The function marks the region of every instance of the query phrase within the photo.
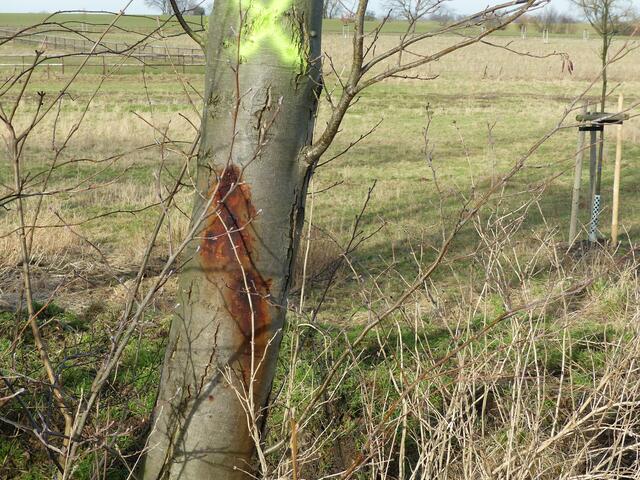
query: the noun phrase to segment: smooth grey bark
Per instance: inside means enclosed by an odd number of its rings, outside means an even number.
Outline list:
[[[247,412],[236,393],[249,391],[252,382],[253,415],[257,418],[257,432],[262,428],[274,375],[286,308],[286,299],[302,222],[310,165],[300,160],[300,152],[311,141],[320,77],[319,61],[322,1],[300,0],[289,5],[283,14],[278,14],[274,34],[284,31],[299,49],[303,61],[295,64],[283,58],[282,48],[268,36],[252,36],[260,41],[259,47],[238,64],[238,42],[249,38],[266,23],[241,10],[237,0],[216,0],[210,21],[207,48],[207,69],[201,143],[198,158],[197,188],[192,223],[204,216],[197,237],[190,243],[180,281],[177,314],[173,320],[144,465],[143,480],[168,479],[245,479],[255,472],[255,444],[250,435]],[[270,8],[268,0],[261,7]]]

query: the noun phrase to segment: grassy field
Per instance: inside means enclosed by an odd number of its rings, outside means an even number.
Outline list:
[[[640,122],[634,117],[625,125],[621,219],[624,236],[619,254],[567,252],[566,243],[577,132],[574,126],[560,130],[528,160],[523,170],[460,232],[443,266],[389,323],[375,331],[353,355],[358,358],[335,388],[335,397],[300,441],[314,453],[304,462],[307,478],[320,478],[347,466],[371,425],[379,423],[400,382],[409,382],[398,365],[403,349],[409,377],[432,367],[436,372],[406,399],[410,431],[429,431],[407,442],[407,463],[421,466],[425,478],[484,478],[506,458],[518,463],[519,453],[533,451],[567,431],[537,456],[527,457],[534,478],[603,478],[607,471],[596,459],[601,450],[624,443],[614,431],[621,424],[634,436],[639,429],[633,413],[615,405],[584,421],[576,414],[590,397],[595,412],[611,398],[637,399],[638,307],[637,263],[620,259],[636,247],[640,236]],[[561,119],[568,105],[598,75],[597,42],[553,37],[550,45],[535,38],[511,42],[508,47],[529,53],[519,57],[498,46],[477,45],[423,68],[418,74],[435,77],[431,81],[391,80],[364,92],[347,117],[327,160],[379,123],[375,132],[344,155],[317,170],[309,203],[314,220],[302,246],[309,245],[305,306],[300,313],[291,312],[278,385],[292,385],[292,398],[302,405],[322,375],[322,367],[344,348],[337,340],[317,359],[326,339],[354,339],[378,308],[388,304],[428,265],[467,201],[481,195]],[[55,297],[42,314],[43,329],[67,389],[78,398],[89,386],[100,352],[104,351],[157,214],[157,182],[169,181],[182,162],[177,150],[195,139],[204,80],[199,72],[129,70],[104,77],[94,70],[82,73],[60,105],[60,114],[43,123],[25,148],[25,168],[36,181],[55,159],[68,165],[54,172],[49,188],[77,190],[47,198],[34,239],[35,297],[41,305]],[[111,425],[118,450],[134,458],[152,409],[176,285],[170,280],[155,301],[103,399],[91,428]],[[28,334],[22,334],[24,319],[14,312],[20,293],[15,211],[0,212],[0,367],[31,388],[24,398],[32,412],[44,412],[45,391],[35,380],[44,378]],[[0,478],[37,479],[51,477],[44,450],[28,435],[5,423],[0,424]],[[348,256],[326,296],[308,347],[293,370],[285,362],[326,288],[329,272],[340,258],[370,188],[376,183],[358,228],[367,233],[381,229]],[[636,50],[611,67],[611,110],[620,91],[629,105],[640,101],[640,51]],[[477,335],[496,315],[597,275],[577,296],[511,317],[485,335]],[[188,223],[192,193],[184,189],[147,273],[150,279]],[[25,124],[36,110],[37,91],[54,96],[71,74],[41,70],[29,85],[18,120]],[[348,45],[337,22],[325,23],[324,49],[340,73],[348,68]],[[614,130],[607,132],[603,186],[603,233],[609,233]],[[396,448],[382,441],[382,459],[366,478],[397,478]],[[276,440],[288,417],[280,402],[272,413],[268,441]],[[89,479],[103,452],[84,456],[75,478]],[[57,157],[52,147],[83,118],[79,131]],[[453,37],[432,40],[414,54],[427,54],[451,44]],[[0,161],[0,195],[12,181],[11,165]],[[337,418],[333,445],[312,442]],[[128,478],[121,461],[113,460],[104,479]],[[0,25],[26,25],[34,17],[1,14]],[[303,274],[300,264],[290,304],[297,311]],[[25,422],[21,407],[12,401],[2,416]],[[576,67],[570,75],[552,52],[566,52]],[[160,148],[161,132],[177,141],[175,148]],[[447,363],[436,363],[465,341],[470,342]],[[328,105],[322,104],[317,127],[321,131],[328,114]],[[480,397],[486,406],[477,413],[467,413]],[[382,37],[380,48],[391,46],[395,36]],[[586,94],[595,103],[598,84]],[[584,195],[581,223],[588,221]],[[64,21],[87,21],[80,14]],[[337,83],[327,68],[326,81]],[[96,95],[85,115],[84,105]]]
[[[81,25],[90,25],[98,28],[108,26],[114,19],[114,14],[70,13],[65,13],[52,16],[48,14],[14,13],[0,13],[0,26],[17,27],[29,26],[47,19],[47,22],[56,22],[71,27]],[[150,30],[156,27],[158,21],[169,21],[168,26],[177,30],[179,26],[176,21],[166,16],[146,16],[126,15],[119,18],[115,26],[124,29],[132,29],[138,31]],[[582,38],[583,31],[587,30],[593,35],[591,27],[585,24],[571,24],[553,36],[568,38]],[[396,34],[406,32],[407,22],[396,20],[388,20],[380,31],[386,34]],[[343,33],[343,23],[341,19],[336,19],[324,19],[323,24],[323,33]],[[443,26],[433,21],[424,21],[417,24],[416,33],[433,31]],[[520,25],[511,25],[497,33],[497,35],[520,36]],[[196,26],[202,24],[203,20],[198,16],[185,16],[186,20]],[[381,22],[377,21],[367,21],[365,29],[370,32]],[[530,27],[530,35],[541,37],[541,33]],[[470,27],[469,32],[477,31],[477,28]]]

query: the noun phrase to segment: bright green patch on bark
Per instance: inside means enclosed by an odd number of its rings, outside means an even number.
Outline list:
[[[284,63],[297,66],[303,63],[303,59],[299,42],[295,35],[288,34],[282,27],[282,17],[287,9],[291,6],[292,0],[274,0],[267,6],[253,1],[246,11],[245,23],[240,43],[239,51],[241,59],[247,59],[255,55],[263,45],[269,45],[279,56]]]

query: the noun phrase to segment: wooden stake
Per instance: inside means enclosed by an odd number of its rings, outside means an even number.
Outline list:
[[[612,247],[616,248],[618,241],[618,229],[619,207],[619,201],[620,181],[621,171],[623,131],[623,125],[622,123],[617,126],[617,139],[615,163],[614,174],[613,195],[612,218]],[[623,112],[623,106],[624,98],[621,93],[619,97],[618,108],[619,112]]]
[[[569,245],[572,246],[577,237],[577,226],[579,206],[582,174],[582,169],[584,154],[585,138],[586,134],[585,131],[580,130],[578,136],[578,140],[575,166],[571,213],[569,233]],[[587,103],[585,103],[582,110],[583,114],[586,114],[588,108]]]
[[[590,135],[590,155],[589,194],[589,215],[592,215],[593,206],[593,202],[595,194],[595,185],[597,161],[597,144],[596,131],[591,130]]]

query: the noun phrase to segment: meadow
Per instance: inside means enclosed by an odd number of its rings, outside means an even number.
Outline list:
[[[639,392],[636,361],[640,351],[637,247],[640,234],[640,125],[635,108],[624,128],[621,222],[623,237],[619,250],[570,248],[567,242],[577,131],[570,105],[579,96],[595,104],[598,97],[598,41],[558,35],[545,45],[541,38],[495,37],[427,65],[416,73],[431,80],[392,79],[363,92],[313,180],[296,280],[278,385],[291,396],[275,402],[267,438],[274,443],[287,424],[289,401],[303,406],[331,362],[386,305],[390,305],[433,260],[462,210],[494,185],[546,133],[558,129],[457,235],[444,263],[388,322],[375,329],[353,352],[353,360],[299,442],[305,478],[323,478],[347,467],[361,445],[376,451],[363,478],[438,478],[620,478],[638,473]],[[43,331],[67,389],[79,398],[86,390],[136,271],[159,210],[158,197],[185,160],[182,151],[194,140],[201,111],[204,75],[195,69],[110,67],[106,76],[98,68],[80,73],[59,105],[58,113],[42,123],[25,147],[24,168],[37,183],[55,161],[65,165],[53,172],[48,187],[62,192],[45,200],[33,239],[34,296],[42,308]],[[102,462],[107,454],[98,447],[85,455],[75,478],[128,478],[127,462],[135,462],[152,408],[177,285],[173,277],[164,285],[137,332],[91,426],[113,437],[121,457]],[[0,211],[0,366],[3,376],[30,387],[23,397],[29,411],[48,416],[42,370],[18,309],[21,301],[20,262],[15,210],[10,207]],[[32,437],[6,422],[0,424],[0,478],[49,479],[45,452]],[[185,187],[152,255],[145,281],[150,283],[188,225],[192,191]],[[626,106],[640,103],[640,50],[635,50],[610,67],[610,109],[615,109],[618,93],[624,93]],[[326,22],[324,34],[325,80],[332,87],[349,70],[349,40],[343,37],[340,22]],[[17,122],[26,125],[37,108],[38,91],[53,96],[69,81],[73,66],[63,74],[58,68],[36,70],[28,86]],[[434,370],[404,402],[392,432],[372,446],[365,441],[404,386],[429,369]],[[615,130],[607,131],[603,185],[602,232],[609,233]],[[0,403],[3,419],[25,423],[24,408],[16,402]],[[454,37],[438,37],[423,44],[413,55],[426,55],[452,44]],[[0,14],[0,25],[22,26],[40,20],[34,16]],[[12,165],[0,161],[0,197],[11,190]],[[300,335],[308,340],[294,368],[287,362]],[[399,30],[392,23],[379,41],[381,48],[395,44]],[[29,46],[12,43],[0,46],[0,54],[29,54]],[[316,128],[322,129],[330,107],[322,103]],[[78,125],[80,129],[60,151],[60,139]],[[162,40],[173,45],[190,45],[185,36]],[[581,225],[589,221],[583,189]],[[575,295],[552,298],[581,284]],[[334,428],[323,442],[313,437]]]
[[[28,27],[45,21],[50,22],[58,22],[64,25],[88,25],[93,26],[89,30],[98,30],[99,26],[108,26],[116,16],[112,13],[103,14],[74,12],[57,14],[53,18],[48,14],[38,14],[2,13],[2,21],[0,25],[4,27]],[[128,15],[117,20],[115,25],[124,29],[131,28],[138,32],[155,28],[158,22],[167,21],[169,30],[178,31],[179,25],[175,19],[166,15],[146,16]],[[559,36],[581,38],[583,30],[587,30],[593,35],[593,30],[585,23],[567,24],[564,30],[560,28]],[[341,18],[323,19],[323,33],[343,33],[343,21]],[[403,20],[391,19],[385,22],[382,33],[404,33],[406,29],[406,24]],[[437,22],[433,21],[420,21],[415,28],[417,33],[432,31],[442,26]],[[496,34],[501,35],[519,35],[521,28],[517,25],[510,25]],[[204,21],[201,17],[186,15],[185,19],[192,25],[201,25]],[[379,24],[380,20],[367,20],[364,27],[368,31],[372,30]],[[118,35],[115,31],[112,35]]]

